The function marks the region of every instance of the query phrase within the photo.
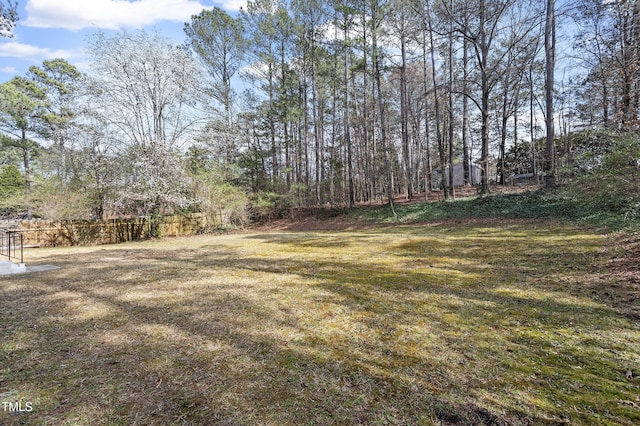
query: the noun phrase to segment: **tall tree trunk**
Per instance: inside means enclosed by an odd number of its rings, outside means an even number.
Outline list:
[[[427,18],[431,49],[430,49],[434,99],[436,130],[436,135],[441,166],[441,184],[445,199],[449,199],[449,194],[448,187],[446,183],[446,176],[445,172],[446,168],[446,156],[445,154],[443,137],[441,129],[441,121],[439,93],[436,77],[436,67],[434,47],[433,29],[431,17],[431,13],[430,9],[427,13]]]
[[[61,182],[66,183],[67,179],[66,172],[66,153],[65,140],[64,136],[60,135],[58,140],[59,148],[59,161],[58,172]]]
[[[428,81],[428,75],[427,70],[428,70],[426,49],[427,44],[426,39],[427,27],[425,24],[422,34],[423,56],[422,58],[423,62],[423,88],[424,92],[423,97],[423,101],[425,105],[425,120],[424,118],[425,128],[425,165],[425,201],[428,201],[428,195],[431,190],[432,182],[432,172],[433,174],[430,150],[430,137],[429,118],[427,114],[428,109],[427,105]]]
[[[353,176],[352,142],[351,140],[350,123],[349,87],[348,62],[348,56],[349,50],[347,47],[348,34],[347,27],[347,18],[345,13],[344,30],[343,28],[344,44],[344,96],[345,100],[344,113],[344,131],[347,153],[346,157],[347,161],[348,196],[348,204],[349,208],[355,207],[355,196]]]
[[[404,165],[403,175],[407,201],[413,199],[412,187],[411,164],[410,156],[407,107],[407,87],[406,64],[407,66],[406,51],[405,18],[403,15],[401,26],[400,35],[401,55],[402,61],[400,69],[400,74],[401,106],[401,128],[402,150]],[[404,16],[404,9],[402,13]]]
[[[603,108],[603,125],[606,127],[609,123],[609,99],[608,80],[603,69],[602,71],[602,75],[601,79],[602,83]]]
[[[506,146],[507,132],[507,127],[509,115],[509,107],[508,103],[509,89],[509,78],[505,82],[503,94],[502,117],[500,133],[501,133],[500,146],[499,152],[500,170],[499,184],[503,186],[505,185],[505,169],[504,171],[505,163]]]
[[[304,119],[303,128],[304,134],[304,150],[305,172],[305,182],[306,190],[309,191],[310,189],[310,168],[309,145],[310,141],[309,132],[309,119],[308,96],[308,91],[306,85],[306,79],[305,81],[305,86],[303,90],[303,111]]]
[[[535,102],[534,104],[535,97],[534,93],[533,72],[533,67],[532,64],[529,68],[529,98],[530,114],[529,118],[530,122],[530,137],[531,143],[530,148],[533,161],[533,170],[534,180],[538,185],[539,170],[537,150],[536,136],[535,129]]]
[[[27,196],[28,209],[27,210],[27,219],[30,220],[32,219],[32,213],[30,196],[32,192],[32,186],[30,164],[29,145],[24,127],[21,131],[21,145],[23,157],[23,162],[25,177],[25,193]]]
[[[320,120],[319,114],[318,95],[314,55],[316,55],[312,48],[311,70],[312,88],[312,107],[314,131],[315,151],[315,201],[318,206],[321,202],[321,158],[320,160],[322,146],[320,133],[321,131],[319,122]]]
[[[386,178],[386,192],[388,203],[394,217],[397,217],[395,210],[393,197],[394,193],[389,154],[387,137],[386,132],[386,116],[383,97],[382,97],[381,74],[381,56],[377,43],[377,30],[378,26],[377,21],[377,4],[372,9],[372,20],[375,26],[372,35],[372,58],[374,62],[374,78],[377,92],[380,126],[381,147],[383,151],[384,163]]]
[[[276,142],[275,127],[274,110],[275,104],[274,100],[275,94],[274,95],[273,68],[273,63],[269,61],[268,69],[269,67],[269,114],[268,112],[269,120],[269,125],[271,146],[272,164],[272,183],[276,185],[279,173],[278,168],[278,152]]]
[[[371,203],[376,195],[375,159],[376,149],[375,141],[370,141],[370,134],[369,129],[370,123],[368,97],[369,84],[368,77],[368,36],[366,18],[363,18],[362,36],[363,62],[363,106],[363,135],[366,160],[366,169],[367,179],[369,183],[368,188],[368,199]]]
[[[463,94],[462,101],[462,137],[463,159],[464,181],[465,186],[472,184],[470,176],[471,171],[468,135],[469,119],[469,111],[468,86],[468,67],[469,63],[468,50],[468,41],[465,36],[463,43],[463,81],[462,90]]]
[[[482,166],[482,175],[481,190],[482,194],[489,194],[489,128],[489,91],[490,93],[488,70],[489,43],[487,39],[486,26],[486,0],[480,0],[479,16],[480,20],[479,31],[478,37],[479,41],[477,47],[479,49],[481,80],[481,157],[480,162]]]
[[[281,95],[282,99],[280,103],[282,109],[280,114],[283,126],[284,133],[285,163],[286,177],[285,182],[286,186],[285,191],[288,192],[291,187],[291,170],[289,125],[288,112],[289,104],[287,100],[287,91],[286,58],[285,41],[283,37],[281,41],[280,49],[281,61],[280,68],[281,66]]]
[[[555,0],[547,0],[546,11],[545,36],[545,56],[546,60],[545,67],[545,73],[546,133],[545,186],[552,187],[556,185],[555,166],[555,145],[554,141],[555,137],[554,122],[554,101],[553,103],[554,87],[555,53],[556,34],[555,36]]]
[[[337,131],[339,123],[337,105],[338,98],[337,94],[338,90],[335,79],[331,84],[331,92],[332,104],[330,116],[331,116],[331,124],[332,128],[331,133],[331,144],[328,150],[330,161],[328,165],[329,167],[329,199],[331,204],[334,204],[336,200],[336,180],[339,173],[336,169],[336,163],[344,159],[339,157],[340,151],[337,147]],[[333,75],[338,75],[338,54],[333,55]],[[336,32],[337,30],[337,25],[334,25]],[[338,35],[334,34],[336,40]]]
[[[285,159],[286,179],[286,186],[285,191],[288,192],[291,187],[292,177],[292,173],[293,169],[291,161],[290,145],[289,124],[288,120],[285,120],[283,124],[284,128]]]
[[[454,51],[453,22],[451,19],[449,31],[449,62],[448,79],[449,91],[448,95],[449,123],[449,141],[448,152],[449,180],[448,184],[449,188],[449,193],[451,197],[455,198],[454,185],[454,166],[453,162],[454,148],[454,121],[453,98],[453,93],[454,89],[453,84]]]
[[[513,136],[514,146],[518,145],[518,138],[519,134],[518,130],[519,120],[519,113],[518,115],[519,110],[518,106],[520,101],[520,82],[516,88],[514,95],[514,104],[515,106],[513,110],[513,115],[514,119],[513,123],[514,127],[514,138]]]

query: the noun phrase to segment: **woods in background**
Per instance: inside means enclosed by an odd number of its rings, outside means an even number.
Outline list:
[[[401,196],[411,199],[432,189],[435,175],[446,199],[454,196],[454,169],[463,171],[462,184],[478,186],[481,193],[488,193],[492,184],[506,184],[513,175],[529,174],[552,185],[586,170],[577,151],[591,149],[582,145],[590,137],[572,135],[614,131],[625,135],[637,128],[639,111],[640,1],[626,1],[430,0],[332,0],[292,1],[255,0],[234,17],[217,8],[204,11],[185,24],[186,44],[177,47],[157,33],[136,32],[98,33],[88,42],[93,66],[86,76],[64,60],[49,61],[0,86],[2,143],[0,189],[0,205],[4,213],[60,219],[160,214],[179,211],[208,211],[236,221],[248,220],[242,206],[353,205]],[[16,183],[16,166],[23,179]],[[481,170],[479,182],[472,170]]]

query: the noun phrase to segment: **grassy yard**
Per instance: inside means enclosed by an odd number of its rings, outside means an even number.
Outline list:
[[[627,368],[640,376],[640,316],[612,293],[619,287],[604,266],[617,253],[605,249],[606,238],[568,225],[515,221],[505,224],[477,221],[462,226],[454,224],[401,226],[342,231],[244,233],[97,247],[32,250],[26,256],[29,264],[56,264],[59,270],[15,277],[0,277],[0,401],[30,403],[33,411],[18,413],[0,412],[0,424],[95,425],[99,424],[146,425],[218,424],[222,425],[391,424],[640,424],[640,380],[626,377]]]

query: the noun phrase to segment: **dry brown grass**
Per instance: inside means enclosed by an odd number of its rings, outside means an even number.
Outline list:
[[[17,414],[0,411],[1,424],[153,424],[290,425],[313,424],[637,424],[640,420],[639,382],[625,378],[627,368],[640,375],[640,324],[638,318],[594,289],[613,284],[617,277],[602,270],[614,253],[604,252],[605,238],[565,226],[528,223],[494,224],[477,222],[465,227],[433,226],[309,232],[268,232],[179,239],[88,248],[41,249],[28,252],[28,263],[55,263],[61,270],[0,279],[0,400],[32,402],[34,411]]]

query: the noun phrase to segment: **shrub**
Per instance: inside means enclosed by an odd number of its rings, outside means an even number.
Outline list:
[[[273,192],[265,192],[261,191],[251,195],[250,204],[251,218],[255,221],[269,221],[273,219],[286,217],[291,207],[290,197],[283,195]]]
[[[620,221],[630,225],[637,223],[640,218],[640,140],[636,134],[628,134],[612,140],[608,152],[603,155],[600,165],[589,174],[583,176],[574,182],[569,188],[580,201],[584,209],[589,211],[594,215],[615,217]]]

